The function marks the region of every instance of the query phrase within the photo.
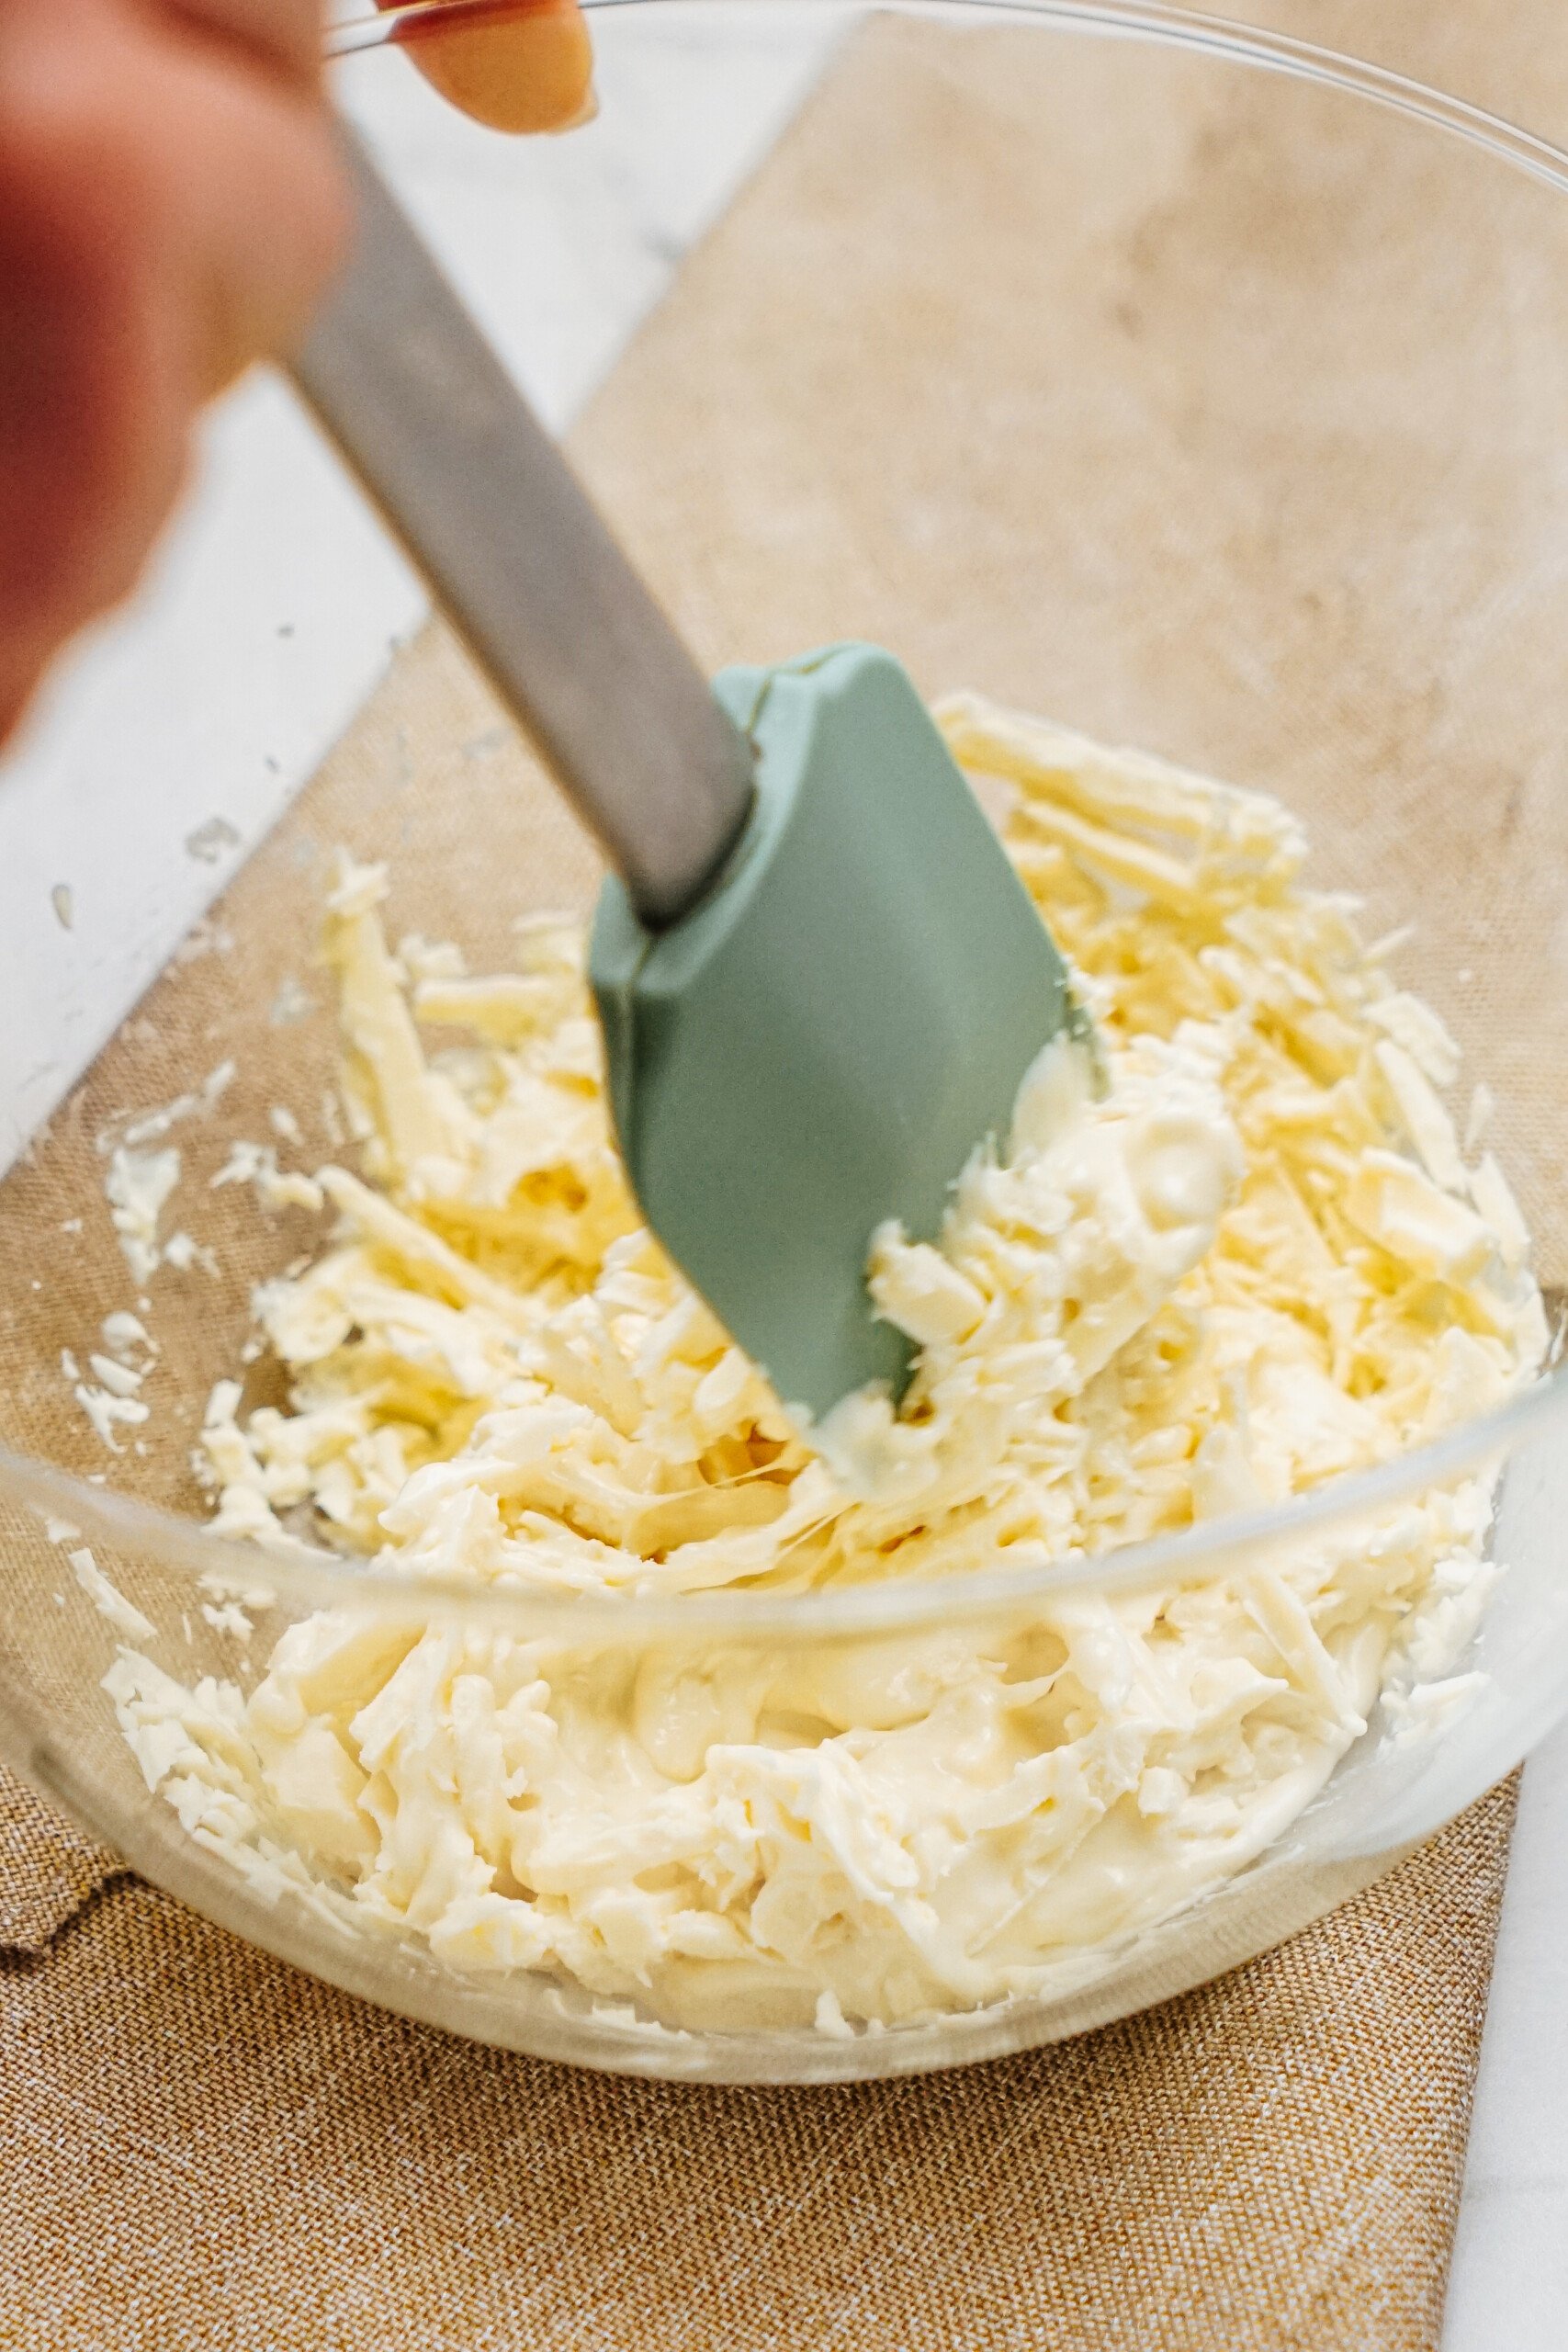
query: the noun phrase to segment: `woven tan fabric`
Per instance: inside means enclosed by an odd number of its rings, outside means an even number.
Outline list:
[[[120,1870],[118,1857],[64,1816],[45,1806],[11,1771],[0,1765],[0,1951],[33,1954],[42,1952],[56,1931],[95,1891]]]
[[[1501,1791],[1334,1917],[1218,1984],[1075,2044],[951,2077],[852,2090],[713,2092],[604,2082],[469,2047],[355,2005],[186,1914],[0,1779],[0,1916],[6,2008],[0,2089],[0,2346],[567,2347],[576,2352],[746,2352],[746,2347],[1430,2352],[1436,2338],[1513,1800]],[[1568,632],[1555,589],[1506,616],[1506,667],[1453,729],[1401,650],[1430,597],[1463,598],[1483,573],[1355,576],[1339,605],[1312,586],[1337,550],[1248,505],[1243,458],[1229,509],[1196,518],[1185,503],[1195,436],[1243,447],[1260,424],[1240,391],[1264,366],[1327,517],[1362,472],[1413,529],[1430,500],[1472,498],[1479,479],[1401,402],[1356,435],[1311,405],[1312,296],[1352,200],[1381,206],[1362,325],[1373,336],[1399,290],[1402,223],[1463,220],[1467,196],[1415,151],[1393,185],[1363,173],[1367,124],[1325,106],[1282,187],[1261,170],[1284,104],[1277,86],[1174,86],[1010,34],[963,35],[887,27],[859,39],[634,346],[576,435],[581,465],[705,661],[774,655],[842,631],[893,642],[930,688],[967,683],[1287,793],[1304,808],[1333,874],[1381,888],[1399,916],[1418,876],[1428,916],[1414,975],[1498,1061],[1498,1085],[1562,1106],[1568,1039],[1520,1023],[1506,978],[1478,1007],[1452,1007],[1453,930],[1499,919],[1479,885],[1522,821],[1534,854],[1508,869],[1508,920],[1542,927],[1568,854],[1568,817],[1542,763]],[[102,1466],[56,1371],[124,1272],[101,1217],[66,1251],[61,1223],[102,1200],[94,1136],[115,1111],[166,1098],[231,1050],[241,1069],[220,1124],[185,1130],[191,1193],[221,1275],[160,1278],[150,1453],[115,1464],[116,1480],[190,1510],[188,1401],[235,1363],[249,1282],[311,1238],[303,1220],[265,1235],[238,1193],[204,1193],[229,1132],[262,1134],[270,1102],[313,1102],[331,1064],[330,1023],[276,1019],[285,984],[306,991],[322,847],[335,841],[394,860],[393,918],[496,954],[522,907],[587,900],[593,860],[441,630],[404,653],[370,710],[217,910],[219,947],[164,979],[0,1198],[0,1263],[51,1262],[38,1294],[0,1283],[0,1428],[79,1468]],[[1543,465],[1562,435],[1545,362],[1562,342],[1568,254],[1559,277],[1524,283],[1506,356],[1483,334],[1434,356],[1423,390],[1449,423],[1508,366],[1517,457]],[[1300,319],[1278,345],[1238,344],[1217,376],[1193,275],[1235,266],[1262,242],[1303,283]],[[53,1693],[94,1702],[90,1770],[135,1777],[94,1692],[105,1632],[74,1593]],[[1103,428],[1118,335],[1156,351],[1136,475]],[[1517,1153],[1551,1276],[1568,1265],[1551,1130]],[[1408,800],[1367,790],[1368,745],[1391,781],[1441,787],[1442,856],[1410,831]],[[1096,125],[1111,96],[1140,113],[1136,163],[1099,174]],[[850,339],[852,368],[791,339],[792,301]],[[51,1599],[59,1566],[33,1538],[6,1564]],[[1084,209],[1083,245],[1041,272],[1063,206]],[[988,364],[959,371],[978,410],[952,411],[953,368],[981,333]],[[1258,685],[1259,631],[1283,686]],[[1529,535],[1512,492],[1497,527]]]
[[[358,2006],[254,1951],[133,1881],[110,1888],[41,1962],[0,1973],[0,2138],[7,2180],[0,2221],[0,2343],[72,2352],[143,2345],[234,2352],[1428,2352],[1435,2342],[1512,1800],[1504,1790],[1333,1917],[1241,1972],[1164,2008],[1058,2048],[930,2080],[816,2090],[716,2090],[613,2081],[471,2047]]]

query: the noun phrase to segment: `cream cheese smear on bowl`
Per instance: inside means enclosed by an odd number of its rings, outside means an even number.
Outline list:
[[[886,1227],[868,1238],[874,1301],[921,1351],[900,1408],[867,1393],[804,1433],[640,1227],[612,1141],[577,927],[530,922],[512,973],[470,976],[457,948],[384,936],[384,872],[341,858],[326,916],[362,1169],[277,1170],[275,1147],[236,1146],[234,1172],[336,1220],[314,1261],[257,1292],[258,1324],[288,1375],[289,1404],[241,1416],[237,1379],[213,1393],[200,1449],[221,1532],[285,1541],[295,1512],[384,1565],[557,1594],[798,1593],[1092,1555],[1296,1494],[1394,1456],[1501,1401],[1540,1368],[1548,1339],[1521,1216],[1493,1157],[1466,1158],[1444,1099],[1460,1075],[1449,1033],[1358,939],[1349,901],[1303,887],[1303,836],[1281,804],[959,695],[935,713],[960,764],[1006,787],[1005,842],[1069,963],[1100,1055],[1053,1046],[1024,1081],[1005,1149],[978,1152],[958,1182],[939,1247]],[[365,1928],[413,1939],[461,1971],[538,1970],[675,2028],[809,2023],[832,2035],[989,2004],[1092,1973],[1098,1954],[1236,1873],[1301,1814],[1381,1701],[1423,1721],[1463,1702],[1462,1657],[1491,1585],[1489,1481],[1476,1475],[1207,1581],[1043,1599],[1007,1632],[964,1624],[834,1642],[695,1639],[635,1647],[323,1611],[287,1629],[252,1682],[180,1683],[127,1638],[106,1683],[142,1770],[195,1837],[263,1884],[294,1886]]]

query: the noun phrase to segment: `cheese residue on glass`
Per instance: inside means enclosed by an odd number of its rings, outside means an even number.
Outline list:
[[[1003,837],[1065,954],[1100,1042],[1098,1085],[1074,1050],[1049,1049],[1024,1083],[1006,1152],[979,1151],[959,1181],[939,1247],[885,1227],[870,1251],[875,1304],[921,1351],[903,1408],[863,1395],[805,1435],[639,1224],[611,1136],[578,928],[550,920],[522,925],[516,972],[471,978],[456,948],[386,943],[383,870],[341,861],[327,918],[364,1177],[327,1166],[311,1179],[341,1222],[316,1262],[257,1293],[259,1320],[289,1380],[290,1407],[241,1414],[237,1382],[215,1391],[202,1439],[224,1534],[277,1537],[300,1506],[382,1564],[558,1594],[801,1591],[1085,1558],[1375,1465],[1503,1399],[1540,1365],[1547,1336],[1520,1215],[1493,1159],[1468,1167],[1441,1098],[1459,1072],[1445,1027],[1358,943],[1350,902],[1302,887],[1303,834],[1280,804],[961,696],[936,713],[958,761],[1011,792]],[[1238,1871],[1302,1812],[1381,1702],[1393,1716],[1437,1722],[1475,1679],[1454,1675],[1492,1578],[1486,1479],[1469,1477],[1201,1581],[1043,1600],[1020,1622],[825,1641],[601,1646],[450,1625],[397,1627],[332,1611],[288,1627],[250,1692],[209,1678],[192,1690],[128,1647],[107,1682],[143,1770],[197,1837],[248,1871],[472,1971],[540,1970],[676,2027],[802,2022],[838,2034],[1082,1982],[1120,1943]]]

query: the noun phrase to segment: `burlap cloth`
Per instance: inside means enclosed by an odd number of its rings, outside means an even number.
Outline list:
[[[1513,1804],[1505,1787],[1330,1918],[1218,1984],[1073,2043],[942,2078],[802,2092],[696,2089],[604,2080],[477,2047],[360,2006],[182,1910],[0,1775],[0,1931],[6,2057],[0,2078],[0,2346],[313,2347],[558,2346],[600,2352],[841,2346],[1429,2352],[1437,2336]],[[1271,193],[1256,163],[1273,96],[1216,82],[1173,151],[1162,89],[1002,34],[974,41],[927,27],[862,35],[642,335],[576,436],[579,459],[706,660],[765,655],[849,630],[895,641],[928,685],[968,682],[1283,788],[1333,813],[1348,871],[1410,873],[1397,811],[1329,782],[1377,696],[1393,773],[1419,717],[1401,657],[1400,582],[1361,581],[1357,628],[1309,613],[1293,658],[1332,669],[1338,696],[1309,734],[1280,741],[1269,697],[1242,691],[1213,582],[1280,548],[1240,506],[1176,548],[1156,526],[1164,485],[1096,458],[1097,416],[1066,396],[1092,371],[1095,334],[1171,332],[1160,311],[1199,213],[1222,261],[1292,223],[1306,286],[1335,228],[1299,175],[1344,175],[1368,127],[1328,109],[1291,187]],[[167,1095],[239,1038],[243,1131],[284,1090],[272,1003],[314,921],[308,869],[333,838],[402,855],[423,924],[463,928],[496,872],[517,877],[506,907],[586,897],[593,863],[446,636],[434,628],[402,656],[362,721],[219,910],[236,944],[163,981],[37,1156],[0,1193],[0,1238],[15,1251],[58,1231],[62,1200],[80,1202],[95,1116]],[[1075,279],[1032,276],[1052,205],[1095,202],[1094,120],[1111,95],[1149,110],[1148,186],[1120,185]],[[0,1372],[14,1378],[10,1434],[71,1457],[53,1385],[22,1375],[58,1352],[53,1284],[0,1317]],[[997,339],[992,413],[951,418],[952,466],[929,476],[952,354],[978,330]],[[809,284],[817,311],[861,320],[863,368],[833,379],[791,342],[789,288]],[[228,1363],[247,1269],[170,1341],[190,1391]],[[1403,220],[1466,203],[1413,152],[1404,177],[1366,187],[1396,248]],[[1065,341],[1054,443],[1015,401],[1032,337]],[[1118,598],[1164,563],[1173,627],[1111,639]],[[1421,440],[1392,419],[1381,459],[1389,498],[1426,494]],[[1545,694],[1487,714],[1493,757],[1526,760]],[[1475,396],[1497,356],[1481,346],[1434,362],[1432,399]],[[944,497],[977,515],[971,595],[942,527]],[[130,1473],[187,1508],[181,1444]],[[85,1314],[106,1264],[61,1261],[57,1289]],[[1550,616],[1514,622],[1513,660],[1553,660]],[[1461,743],[1450,745],[1452,826],[1476,825]],[[496,830],[454,850],[481,771]],[[1060,150],[1053,171],[1006,168],[1044,127]],[[1564,286],[1530,288],[1544,352]],[[1310,454],[1325,481],[1344,453],[1326,426]],[[1019,593],[1004,613],[987,582],[1010,564]],[[1538,860],[1559,888],[1562,820]],[[326,1047],[299,1035],[304,1091]],[[1529,413],[1530,371],[1515,349],[1513,389]],[[1506,989],[1490,1012],[1499,1042],[1514,1026]],[[1180,457],[1151,426],[1149,468]],[[1241,429],[1195,413],[1181,430]],[[1369,332],[1387,289],[1365,287]]]

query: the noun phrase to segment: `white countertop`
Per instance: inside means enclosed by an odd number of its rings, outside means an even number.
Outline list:
[[[1525,1770],[1487,2018],[1443,2337],[1443,2352],[1559,2352],[1568,2338],[1568,1725],[1535,1750]]]
[[[62,673],[23,747],[0,773],[0,1170],[48,1114],[228,876],[301,785],[424,610],[422,591],[281,383],[262,376],[235,394],[211,424],[199,485],[135,609],[97,634]],[[669,281],[682,254],[720,210],[808,90],[827,53],[824,26],[758,7],[721,44],[608,17],[596,24],[604,117],[568,142],[522,146],[478,135],[438,105],[400,61],[369,60],[352,68],[347,100],[372,139],[396,157],[400,183],[485,324],[552,426],[568,422]],[[1488,2022],[1443,2352],[1553,2352],[1568,2336],[1568,1731],[1541,1749],[1527,1771]]]

